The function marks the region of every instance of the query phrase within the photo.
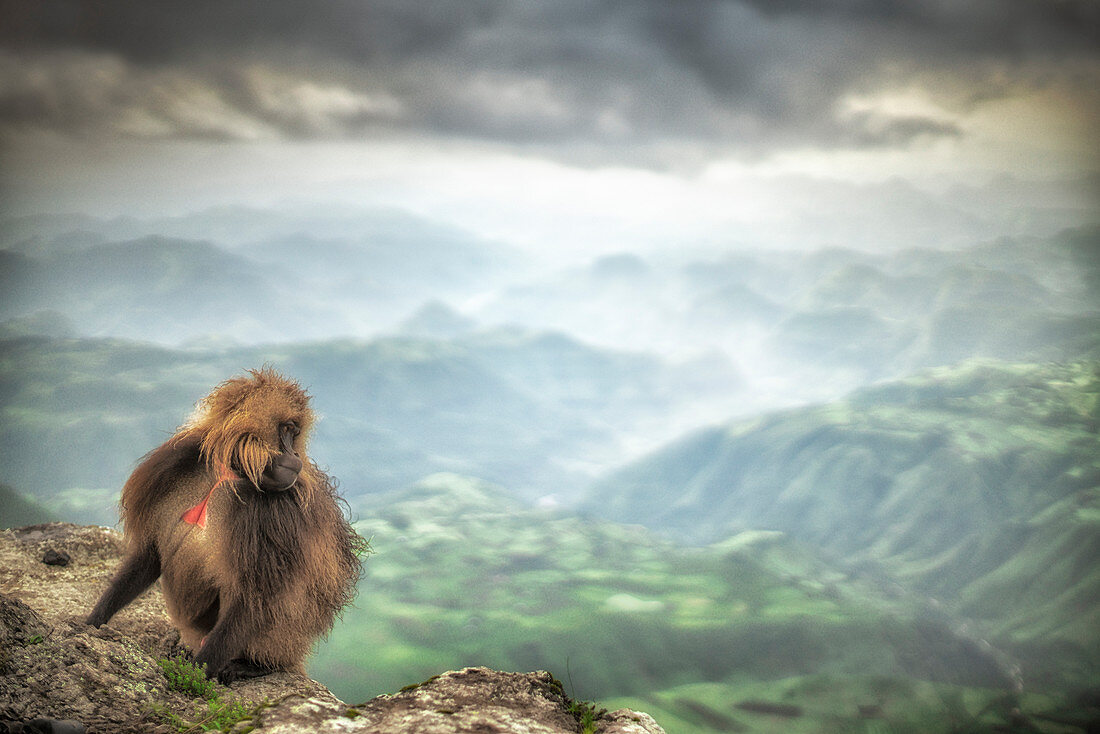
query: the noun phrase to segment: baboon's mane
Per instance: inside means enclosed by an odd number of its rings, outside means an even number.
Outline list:
[[[197,438],[202,459],[213,468],[224,466],[240,472],[257,488],[265,468],[278,451],[278,437],[269,432],[280,423],[294,419],[302,432],[301,447],[305,446],[305,438],[314,421],[314,415],[309,405],[309,396],[299,383],[284,377],[269,367],[258,370],[249,370],[250,376],[232,378],[221,383],[199,403],[193,416],[175,435],[171,441],[186,443]],[[301,500],[308,503],[318,483],[316,469],[301,451],[304,466],[296,488]]]

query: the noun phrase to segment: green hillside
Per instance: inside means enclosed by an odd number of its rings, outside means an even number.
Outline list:
[[[1055,684],[1079,672],[1096,677],[1100,650],[1100,422],[1100,364],[1089,362],[1057,365],[1015,365],[975,363],[861,391],[842,402],[786,412],[698,433],[617,473],[593,489],[589,506],[614,520],[641,523],[694,543],[712,542],[750,528],[781,531],[822,552],[840,566],[889,586],[895,582],[930,597],[929,603],[978,620],[981,629],[1026,657],[1031,679]]]
[[[310,672],[346,700],[356,701],[415,682],[446,668],[475,664],[515,670],[548,669],[572,683],[582,698],[630,697],[643,710],[656,707],[671,717],[668,731],[768,731],[722,728],[723,716],[749,725],[755,715],[733,709],[733,703],[762,699],[805,708],[799,719],[804,731],[825,730],[827,721],[860,722],[859,706],[891,702],[884,723],[918,721],[942,732],[950,720],[939,697],[966,697],[965,709],[975,713],[1011,692],[1012,678],[999,655],[953,629],[950,622],[883,596],[875,584],[837,572],[780,533],[749,532],[707,548],[680,548],[641,528],[581,518],[563,510],[520,506],[502,489],[457,475],[435,475],[402,492],[376,497],[362,509],[356,528],[373,544],[358,599],[311,662]],[[730,696],[720,707],[719,689]]]
[[[56,519],[50,512],[31,499],[22,495],[10,487],[4,484],[0,484],[0,529],[20,527],[48,522]]]

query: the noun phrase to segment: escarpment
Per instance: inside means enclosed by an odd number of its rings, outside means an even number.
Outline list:
[[[547,733],[582,732],[576,709],[558,682],[546,672],[506,673],[478,667],[446,672],[423,683],[353,706],[339,700],[321,683],[291,672],[280,672],[223,686],[212,682],[202,695],[170,681],[164,670],[184,652],[178,633],[169,623],[158,583],[98,630],[81,621],[120,562],[124,549],[120,533],[104,528],[54,523],[0,531],[0,725],[44,719],[77,721],[88,732],[178,732],[198,723],[215,723],[235,732],[304,732],[321,731],[443,734],[462,731]],[[650,716],[625,709],[600,715],[593,724],[601,734],[664,734],[661,728]]]

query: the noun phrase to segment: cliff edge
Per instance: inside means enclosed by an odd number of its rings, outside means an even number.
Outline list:
[[[549,672],[505,673],[478,667],[446,672],[423,683],[353,706],[340,701],[322,684],[302,676],[279,673],[226,686],[203,684],[203,691],[180,681],[182,647],[178,635],[168,622],[158,584],[98,630],[82,623],[119,563],[123,548],[121,534],[106,528],[54,523],[0,531],[0,732],[26,725],[25,731],[149,732],[164,733],[212,728],[235,732],[357,732],[447,734],[453,732],[522,733],[665,734],[649,715],[630,711],[598,712],[570,700]],[[80,724],[61,724],[52,720],[68,720]]]

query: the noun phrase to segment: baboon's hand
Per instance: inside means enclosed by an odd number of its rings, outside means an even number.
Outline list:
[[[274,669],[266,667],[244,658],[238,658],[230,661],[217,672],[216,679],[224,685],[240,680],[246,680],[266,675],[272,673]]]

